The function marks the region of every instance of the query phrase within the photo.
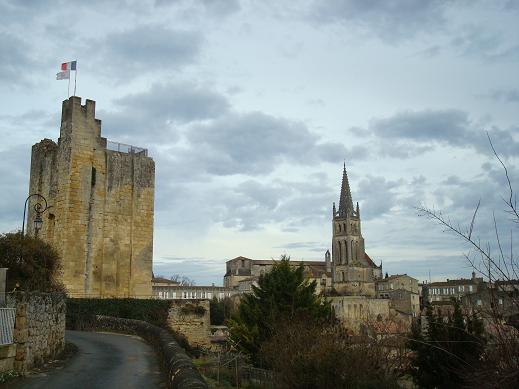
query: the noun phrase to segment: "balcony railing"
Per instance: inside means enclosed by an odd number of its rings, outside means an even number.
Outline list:
[[[131,154],[143,154],[144,156],[148,156],[148,150],[144,148],[138,147],[132,145],[121,143],[111,141],[107,141],[107,149],[109,150],[121,152]]]

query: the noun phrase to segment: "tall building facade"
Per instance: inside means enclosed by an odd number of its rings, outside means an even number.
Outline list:
[[[346,168],[344,164],[339,205],[338,211],[334,202],[333,207],[332,223],[333,227],[332,246],[333,284],[336,291],[341,295],[364,296],[372,297],[376,296],[375,281],[382,277],[382,268],[375,265],[365,251],[364,239],[361,230],[361,222],[359,204],[354,209],[348,178]]]
[[[101,121],[95,117],[95,101],[87,100],[83,106],[80,97],[73,96],[63,102],[60,135],[57,143],[47,138],[32,147],[30,182],[29,194],[38,193],[44,196],[51,207],[44,215],[44,222],[41,231],[35,231],[32,223],[28,223],[28,234],[35,234],[55,247],[61,258],[61,278],[70,296],[115,297],[151,297],[154,202],[154,184],[155,170],[154,161],[147,156],[147,150],[109,142],[101,134]],[[28,220],[33,220],[35,215],[34,205],[39,199],[30,198]]]

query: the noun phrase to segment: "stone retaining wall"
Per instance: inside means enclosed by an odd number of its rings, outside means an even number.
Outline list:
[[[118,318],[105,316],[96,315],[93,325],[95,329],[134,334],[141,337],[151,344],[157,353],[158,353],[168,377],[167,383],[170,388],[179,389],[207,389],[208,387],[206,383],[185,352],[178,344],[170,333],[166,330],[143,321],[139,320]]]
[[[169,310],[167,322],[169,327],[185,336],[192,347],[200,347],[211,348],[210,337],[211,333],[210,326],[210,304],[209,300],[177,300],[171,300],[171,306]]]
[[[63,351],[65,343],[65,313],[66,307],[64,294],[56,293],[14,292],[7,295],[6,307],[16,308],[16,317],[13,340],[16,347],[16,352],[14,362],[14,369],[22,374],[33,367],[52,359]]]

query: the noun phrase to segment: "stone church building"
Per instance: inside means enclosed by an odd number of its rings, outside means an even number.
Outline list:
[[[56,248],[61,258],[61,278],[69,295],[80,297],[151,297],[155,166],[146,149],[110,142],[101,135],[101,121],[95,117],[95,101],[87,100],[83,106],[80,97],[73,96],[63,102],[60,133],[57,143],[47,138],[32,146],[29,194],[37,193],[44,196],[51,208],[42,215],[44,222],[40,231],[35,231],[32,223],[27,223],[29,234],[38,236]],[[32,197],[29,203],[28,220],[34,220],[37,197]]]
[[[354,207],[346,169],[344,165],[338,209],[333,202],[332,211],[332,228],[331,255],[328,249],[324,256],[324,261],[305,261],[299,262],[292,259],[291,264],[298,267],[302,262],[305,269],[306,278],[311,281],[315,280],[317,284],[316,293],[323,293],[327,296],[335,310],[337,317],[349,328],[358,332],[364,324],[371,323],[379,327],[390,319],[396,318],[396,322],[404,323],[404,329],[409,329],[411,314],[401,313],[394,309],[390,298],[381,298],[377,291],[377,284],[383,282],[382,273],[382,264],[377,266],[366,252],[364,239],[362,235],[360,207],[357,202]],[[224,279],[224,286],[246,293],[251,291],[251,285],[258,281],[259,276],[271,270],[275,260],[255,260],[244,257],[238,257],[227,261]]]

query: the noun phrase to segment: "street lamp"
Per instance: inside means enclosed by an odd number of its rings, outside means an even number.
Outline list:
[[[25,227],[26,211],[28,200],[32,197],[37,197],[43,201],[43,205],[42,202],[38,202],[34,205],[34,209],[36,213],[33,223],[34,223],[35,234],[37,235],[39,230],[43,227],[43,220],[41,215],[53,206],[48,206],[47,201],[41,194],[35,193],[29,195],[25,200],[23,220],[22,227],[22,238],[25,233]]]

